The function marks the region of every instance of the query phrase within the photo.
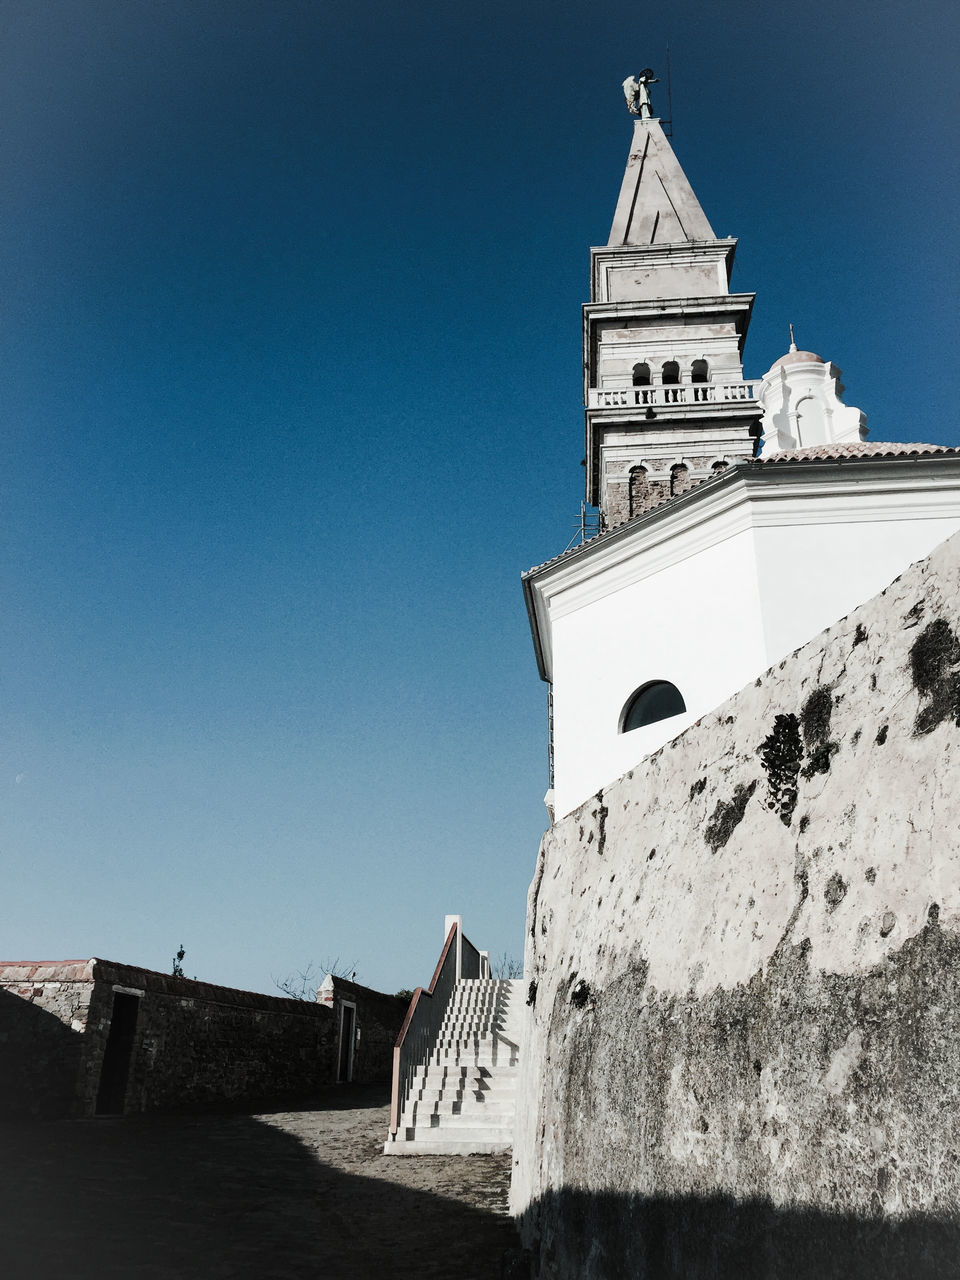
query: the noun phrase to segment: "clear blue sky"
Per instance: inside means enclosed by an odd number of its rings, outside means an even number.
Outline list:
[[[672,48],[675,148],[717,233],[740,236],[734,287],[758,292],[745,372],[758,377],[785,349],[787,332],[844,368],[848,401],[866,410],[873,438],[957,442],[957,7],[951,3],[686,4],[279,0],[3,0],[0,4],[0,440],[0,850],[4,886],[0,954],[13,959],[102,955],[165,970],[182,941],[189,975],[270,991],[273,977],[337,955],[372,985],[391,990],[429,980],[448,910],[460,910],[477,945],[521,953],[525,896],[545,818],[545,701],[529,639],[518,574],[566,546],[581,498],[580,306],[588,294],[588,245],[606,242],[631,133],[619,83]]]

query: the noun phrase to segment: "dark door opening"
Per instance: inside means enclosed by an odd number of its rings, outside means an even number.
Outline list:
[[[131,994],[115,992],[112,1017],[102,1064],[96,1106],[96,1115],[123,1115],[139,1008],[139,997]]]
[[[356,1016],[356,1009],[354,1005],[344,1003],[341,1008],[340,1038],[337,1082],[349,1082],[352,1078]]]

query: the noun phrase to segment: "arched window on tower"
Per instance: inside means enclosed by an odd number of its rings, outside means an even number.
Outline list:
[[[682,463],[678,463],[671,467],[670,474],[670,491],[671,497],[679,496],[691,488],[694,482],[691,476],[689,467]]]
[[[631,468],[629,475],[629,516],[632,517],[648,509],[649,503],[649,487],[647,469],[641,466]]]
[[[713,463],[711,469],[712,474],[720,474],[728,468],[729,464],[726,460],[718,460]]]
[[[698,359],[693,361],[691,368],[691,382],[695,384],[708,382],[709,378],[708,362],[704,359]]]
[[[674,390],[680,385],[680,371],[679,364],[675,361],[669,361],[662,364],[661,375],[661,382],[665,390],[663,394],[666,403],[678,403],[681,394],[679,390]]]
[[[629,518],[637,516],[657,506],[669,496],[666,477],[662,475],[651,477],[646,467],[638,465],[629,471]]]
[[[627,700],[620,715],[619,732],[626,733],[634,729],[684,713],[686,709],[685,702],[678,688],[668,681],[656,680],[647,683],[635,691]]]
[[[651,371],[648,363],[644,362],[633,365],[632,378],[633,386],[638,387],[651,386]]]

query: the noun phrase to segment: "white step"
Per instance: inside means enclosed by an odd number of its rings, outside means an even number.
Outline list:
[[[422,1098],[430,1094],[452,1097],[468,1095],[482,1097],[491,1097],[503,1095],[513,1095],[516,1091],[517,1075],[512,1075],[506,1078],[491,1078],[482,1080],[470,1079],[460,1081],[440,1078],[427,1078],[413,1083],[407,1096],[414,1098]]]
[[[464,1104],[484,1108],[495,1109],[514,1105],[516,1097],[516,1089],[501,1089],[486,1091],[470,1090],[460,1091],[427,1089],[410,1095],[408,1105],[432,1106],[441,1108]]]
[[[509,1146],[512,1140],[512,1124],[501,1125],[481,1124],[476,1123],[462,1126],[452,1126],[445,1128],[418,1125],[406,1127],[403,1132],[405,1142],[422,1142],[460,1144],[465,1142],[476,1143],[486,1143],[501,1142]]]
[[[412,1081],[423,1081],[427,1080],[460,1084],[470,1081],[480,1082],[512,1078],[518,1074],[518,1064],[500,1060],[497,1064],[481,1065],[472,1064],[452,1058],[446,1063],[430,1062],[417,1069]]]
[[[510,1150],[512,1139],[519,1047],[519,1024],[523,985],[521,981],[468,980],[458,984],[449,1003],[436,1040],[425,1061],[415,1071],[403,1104],[398,1135],[384,1146],[385,1154],[462,1154]]]
[[[406,1103],[406,1111],[415,1106],[447,1111],[455,1107],[462,1109],[470,1108],[485,1109],[491,1112],[513,1108],[516,1102],[516,1090],[499,1090],[483,1094],[472,1091],[461,1093],[448,1091],[426,1090],[409,1096]]]
[[[451,1094],[473,1093],[482,1094],[505,1092],[514,1092],[518,1076],[513,1069],[509,1074],[505,1072],[494,1076],[477,1077],[476,1075],[464,1077],[451,1077],[440,1074],[430,1074],[411,1083],[410,1096],[421,1096],[428,1091]]]
[[[478,1101],[473,1098],[459,1100],[421,1100],[418,1105],[443,1117],[452,1116],[472,1116],[482,1121],[484,1117],[496,1117],[505,1116],[512,1119],[515,1112],[515,1096],[489,1101]],[[417,1115],[422,1114],[418,1109]]]

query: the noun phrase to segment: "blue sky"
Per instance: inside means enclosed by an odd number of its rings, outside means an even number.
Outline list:
[[[536,675],[518,575],[567,545],[581,498],[580,306],[588,294],[588,246],[606,241],[631,133],[619,83],[672,48],[675,148],[717,233],[740,236],[734,288],[758,292],[744,372],[756,378],[784,351],[791,319],[800,342],[843,367],[848,401],[866,410],[873,438],[957,442],[954,372],[957,348],[957,10],[947,3],[719,4],[332,3],[315,0],[52,0],[39,6],[0,1],[0,374],[3,453],[0,476],[0,850],[5,886],[0,952],[11,959],[98,955],[166,970],[182,942],[189,975],[269,991],[275,977],[337,955],[370,984],[391,990],[429,980],[447,911],[460,910],[477,945],[520,954],[526,891],[545,819],[545,692]]]

